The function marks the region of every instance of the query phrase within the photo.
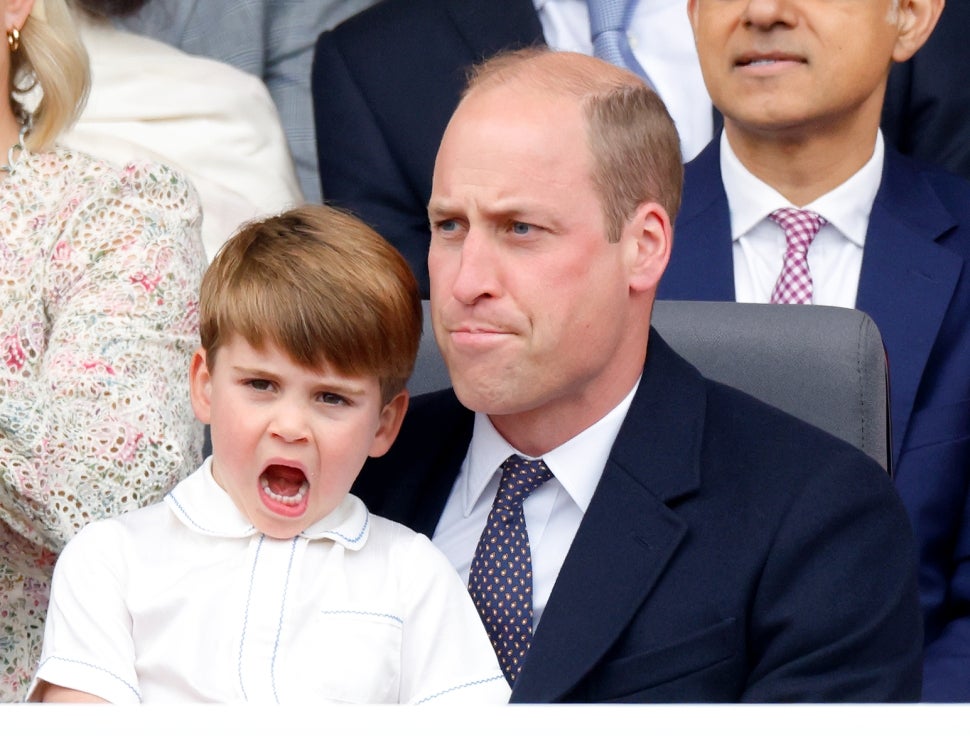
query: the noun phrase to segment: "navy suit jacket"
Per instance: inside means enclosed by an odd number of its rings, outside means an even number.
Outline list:
[[[892,701],[919,698],[922,634],[915,580],[916,555],[906,514],[885,471],[853,447],[732,389],[706,380],[652,332],[643,376],[597,488],[565,560],[512,693],[512,702],[571,702]],[[387,456],[368,460],[354,490],[375,511],[431,536],[465,456],[472,434],[473,416],[449,391],[415,397],[397,441]]]
[[[920,586],[925,625],[926,657],[923,699],[970,701],[970,393],[970,183],[937,169],[925,169],[887,146],[882,181],[870,215],[856,305],[871,316],[882,333],[889,365],[893,460],[896,485],[912,520],[920,551]],[[721,301],[735,300],[730,217],[719,165],[719,140],[714,140],[686,169],[684,204],[675,226],[675,240],[670,263],[659,287],[658,298]]]
[[[895,65],[890,75],[883,111],[881,126],[887,138],[900,151],[917,159],[937,164],[970,179],[970,54],[966,49],[967,35],[970,30],[970,3],[966,0],[949,0],[945,5],[940,20],[927,42],[908,62]]]

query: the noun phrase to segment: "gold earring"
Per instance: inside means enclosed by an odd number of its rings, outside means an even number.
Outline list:
[[[15,26],[7,31],[7,39],[11,54],[17,52],[20,46],[20,32]]]

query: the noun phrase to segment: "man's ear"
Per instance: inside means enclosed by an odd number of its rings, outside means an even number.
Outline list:
[[[912,57],[925,43],[936,26],[944,7],[944,0],[899,0],[899,5],[896,17],[896,24],[898,31],[897,39],[893,53],[893,61],[902,62]]]
[[[669,261],[672,243],[672,223],[664,208],[656,202],[644,202],[639,206],[624,230],[624,241],[630,243],[630,289],[635,292],[655,291]]]
[[[211,375],[206,358],[206,351],[201,347],[196,350],[191,360],[189,376],[190,386],[190,397],[194,413],[198,420],[206,424],[210,424],[211,410]]]
[[[369,457],[378,457],[385,454],[391,447],[398,434],[409,403],[409,395],[407,390],[403,390],[393,398],[382,408],[379,420],[379,425],[369,452]]]

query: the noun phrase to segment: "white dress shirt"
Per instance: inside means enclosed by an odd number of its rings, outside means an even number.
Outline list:
[[[855,306],[870,211],[881,181],[884,156],[883,136],[879,131],[872,157],[859,171],[842,184],[802,208],[817,212],[827,220],[809,247],[807,257],[813,281],[814,304],[851,308]],[[795,207],[785,197],[746,169],[730,147],[726,134],[722,133],[720,153],[721,173],[730,211],[736,302],[767,303],[783,266],[786,243],[784,230],[767,216],[780,207]]]
[[[683,161],[690,160],[709,142],[713,134],[712,104],[702,77],[686,6],[686,0],[639,0],[628,31],[628,39],[634,55],[667,107],[676,125],[681,141]],[[547,45],[554,49],[578,52],[591,55],[593,48],[590,32],[588,7],[585,0],[534,0]]]
[[[626,397],[604,417],[570,440],[541,457],[555,476],[535,490],[524,502],[523,507],[531,547],[534,585],[533,592],[533,629],[538,624],[567,553],[597,486],[621,425],[629,409],[639,381]],[[518,451],[499,434],[485,414],[476,413],[471,443],[433,537],[434,543],[442,550],[458,571],[462,579],[467,582],[473,556],[496,494],[501,476],[501,464],[513,453],[529,459],[536,459]]]
[[[41,680],[92,693],[114,703],[213,702],[289,703],[508,702],[509,690],[474,604],[449,563],[426,537],[368,512],[362,501],[349,494],[332,513],[292,539],[272,539],[258,532],[213,479],[209,460],[158,503],[116,518],[90,523],[67,545],[56,566],[41,662],[31,690]]]

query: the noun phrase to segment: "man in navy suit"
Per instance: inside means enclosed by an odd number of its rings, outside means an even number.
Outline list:
[[[668,260],[683,176],[676,131],[661,101],[636,76],[586,55],[534,51],[499,56],[481,68],[447,126],[437,157],[429,207],[432,324],[455,390],[415,397],[395,447],[383,458],[368,461],[354,491],[377,512],[429,534],[464,577],[500,652],[519,650],[506,664],[513,702],[680,702],[893,701],[919,698],[922,636],[911,529],[887,473],[857,449],[738,392],[707,380],[668,347],[649,324],[657,286]],[[511,502],[504,464],[516,456],[533,464],[544,482],[519,504]],[[523,627],[512,645],[504,640],[505,622]],[[508,574],[489,569],[511,557],[518,562]],[[493,547],[510,536],[515,555]],[[489,601],[504,586],[515,594]]]
[[[312,75],[317,151],[323,192],[328,201],[347,208],[371,224],[407,257],[426,296],[428,232],[426,212],[436,148],[465,81],[466,68],[497,52],[548,41],[556,49],[581,50],[568,42],[581,36],[585,29],[572,27],[563,39],[545,29],[551,14],[561,14],[568,5],[582,17],[582,3],[575,0],[385,0],[318,37]],[[948,8],[950,27],[939,29],[925,51],[930,57],[904,63],[896,69],[886,108],[887,135],[922,156],[937,157],[970,177],[970,108],[966,103],[965,65],[959,63],[966,10]],[[637,53],[657,47],[672,58],[658,59],[680,75],[658,89],[671,110],[689,110],[687,117],[675,115],[687,159],[692,157],[711,137],[710,102],[702,83],[695,89],[691,72],[696,65],[692,44],[674,44],[682,50],[676,56],[670,51],[672,22],[662,19],[659,32],[652,24],[641,30]],[[662,75],[648,59],[640,61],[653,78]],[[650,8],[670,3],[643,3]],[[702,128],[705,106],[708,128]]]
[[[724,133],[687,167],[683,208],[677,222],[677,245],[657,296],[670,299],[769,301],[790,254],[783,229],[770,218],[773,211],[791,207],[818,213],[825,220],[807,251],[814,303],[857,308],[869,313],[882,333],[888,355],[895,481],[914,526],[920,553],[920,587],[925,626],[924,699],[970,701],[970,320],[970,183],[939,170],[926,168],[900,155],[883,141],[878,125],[890,61],[909,58],[933,29],[942,0],[881,0],[835,3],[800,0],[784,2],[691,0],[689,5],[702,65],[712,97],[725,115]]]

